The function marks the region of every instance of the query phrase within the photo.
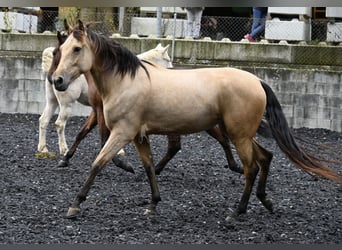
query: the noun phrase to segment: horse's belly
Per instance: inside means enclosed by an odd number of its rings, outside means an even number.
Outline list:
[[[216,123],[217,125],[218,120],[217,116],[212,113],[207,113],[205,112],[201,114],[192,112],[188,113],[185,112],[184,114],[164,113],[164,115],[154,117],[154,119],[148,119],[143,127],[147,130],[147,133],[152,134],[169,134],[167,133],[176,134],[185,134],[194,133],[212,128]]]

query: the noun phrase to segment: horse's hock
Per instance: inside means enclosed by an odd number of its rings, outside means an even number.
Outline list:
[[[174,66],[179,67],[228,66],[240,68],[250,71],[266,81],[275,92],[282,106],[291,127],[325,128],[330,130],[342,132],[342,46],[318,46],[279,44],[232,42],[226,40],[220,41],[175,39]],[[0,86],[0,112],[9,113],[28,113],[41,114],[45,105],[44,78],[41,67],[41,58],[42,52],[46,47],[55,46],[57,42],[56,35],[34,34],[16,34],[0,33],[0,73],[1,77]],[[159,42],[163,45],[172,44],[172,39],[159,38],[118,37],[114,38],[136,54],[155,47]],[[89,115],[90,109],[77,103],[73,110],[73,115]]]

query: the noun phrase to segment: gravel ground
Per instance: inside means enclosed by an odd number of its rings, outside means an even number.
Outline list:
[[[247,214],[236,221],[226,223],[225,218],[231,214],[236,207],[243,191],[244,177],[225,168],[226,162],[219,144],[204,133],[200,133],[182,137],[182,149],[169,164],[158,178],[162,201],[158,205],[158,215],[150,216],[143,215],[143,211],[150,199],[150,189],[144,171],[132,145],[126,147],[127,156],[136,167],[134,175],[117,168],[111,162],[98,176],[90,192],[87,200],[82,205],[82,214],[75,220],[65,219],[68,207],[85,179],[90,166],[100,147],[98,132],[94,130],[81,144],[73,159],[70,167],[61,169],[56,167],[59,159],[36,159],[35,155],[38,141],[38,115],[10,114],[0,113],[0,182],[1,188],[0,223],[0,243],[116,243],[137,244],[160,243],[316,243],[342,244],[342,186],[333,182],[318,180],[293,166],[280,151],[273,139],[257,138],[263,145],[274,153],[267,190],[274,203],[275,211],[272,215],[264,208],[255,196],[255,189],[251,197]],[[300,144],[318,156],[323,156],[329,159],[341,160],[342,133],[319,129],[302,128],[293,130]],[[86,118],[74,117],[68,121],[66,135],[70,144]],[[155,161],[159,160],[166,148],[166,138],[161,136],[151,136]],[[49,127],[48,143],[50,151],[57,152],[57,135],[52,123]],[[335,169],[341,170],[341,166],[334,165]]]

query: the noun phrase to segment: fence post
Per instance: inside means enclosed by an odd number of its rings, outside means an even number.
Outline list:
[[[119,7],[119,33],[122,34],[123,32],[124,23],[125,7]]]
[[[174,21],[173,30],[172,45],[171,58],[171,62],[173,63],[174,58],[174,54],[175,40],[176,30],[176,26],[177,16],[176,9],[174,6]]]
[[[157,7],[157,37],[161,37],[162,35],[162,7]]]

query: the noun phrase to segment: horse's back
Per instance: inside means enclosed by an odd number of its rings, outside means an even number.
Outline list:
[[[150,67],[149,70],[151,80],[151,92],[149,97],[148,118],[150,121],[154,120],[152,116],[158,117],[159,121],[154,124],[153,127],[161,126],[161,123],[172,123],[175,129],[189,130],[193,129],[198,131],[208,129],[214,125],[220,120],[230,124],[240,127],[249,122],[253,122],[260,123],[261,118],[265,108],[266,97],[259,80],[256,76],[246,71],[230,68],[208,68],[185,70],[170,70]],[[252,130],[258,128],[253,125],[252,125]]]

